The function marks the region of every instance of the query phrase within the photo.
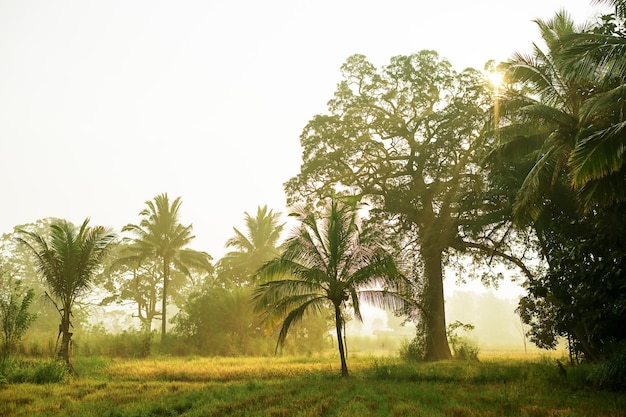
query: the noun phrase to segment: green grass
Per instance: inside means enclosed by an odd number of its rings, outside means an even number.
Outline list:
[[[75,368],[80,376],[53,384],[9,383],[0,388],[0,416],[86,416],[109,417],[142,416],[446,416],[451,417],[480,416],[581,417],[626,415],[626,394],[593,389],[587,381],[593,369],[582,367],[570,369],[566,378],[560,376],[552,360],[538,358],[534,360],[494,359],[477,362],[404,363],[394,358],[363,358],[349,359],[350,378],[341,378],[338,360],[334,358],[301,359],[289,358],[173,358],[134,360],[114,360],[98,358],[76,359]]]

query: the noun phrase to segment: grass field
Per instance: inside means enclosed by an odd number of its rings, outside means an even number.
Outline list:
[[[626,394],[593,389],[585,382],[591,370],[581,366],[569,369],[566,378],[559,373],[552,358],[540,357],[532,359],[515,359],[492,356],[477,362],[405,363],[393,358],[353,357],[349,358],[350,378],[341,378],[338,360],[334,358],[164,358],[141,360],[114,360],[99,358],[77,358],[74,366],[79,376],[54,384],[7,383],[0,389],[0,416],[146,416],[441,416],[503,416],[558,417],[626,416]]]

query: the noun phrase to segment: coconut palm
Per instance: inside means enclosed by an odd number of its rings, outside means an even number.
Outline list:
[[[280,236],[285,224],[280,224],[280,213],[275,213],[266,206],[259,206],[255,218],[245,212],[246,234],[233,227],[235,235],[227,241],[226,246],[235,250],[227,253],[220,261],[220,266],[223,274],[232,282],[243,283],[250,282],[258,268],[266,262],[280,254],[277,247]]]
[[[626,16],[626,2],[622,0],[604,0],[596,3],[607,3],[616,8],[612,19],[604,19],[603,24],[583,33],[574,34],[564,39],[561,52],[571,74],[578,79],[593,79],[599,87],[597,93],[588,98],[582,108],[585,119],[595,120],[584,136],[576,143],[568,162],[571,172],[571,184],[579,193],[583,207],[587,211],[596,205],[604,206],[621,201],[626,201],[626,191],[624,185],[626,181],[626,168],[624,153],[626,146],[626,83],[626,32],[624,28],[624,20]]]
[[[514,203],[514,212],[520,220],[533,220],[539,216],[546,198],[555,184],[567,178],[568,170],[568,161],[573,150],[585,131],[584,127],[594,123],[594,119],[587,119],[581,110],[586,100],[597,88],[591,81],[572,75],[561,53],[561,47],[565,38],[586,30],[585,26],[577,27],[566,12],[559,12],[550,20],[536,20],[547,49],[543,50],[535,44],[530,55],[514,54],[509,63],[509,76],[515,85],[522,86],[522,92],[509,92],[501,99],[503,120],[507,120],[499,131],[503,144],[501,149],[506,153],[531,160],[533,164],[522,185]]]
[[[348,376],[342,331],[345,320],[346,309],[350,307],[357,319],[361,320],[361,301],[369,302],[383,307],[394,308],[399,307],[401,299],[395,291],[400,275],[392,256],[374,241],[367,242],[360,230],[355,207],[332,201],[325,215],[318,220],[315,214],[300,210],[294,214],[301,222],[298,232],[287,241],[281,255],[263,265],[256,274],[266,282],[258,287],[255,293],[257,311],[264,311],[267,319],[279,317],[282,322],[276,347],[283,344],[292,325],[300,321],[307,311],[320,312],[328,308],[333,309],[342,372],[342,376]]]
[[[78,297],[86,292],[91,288],[95,276],[101,268],[103,259],[114,243],[116,236],[111,230],[100,226],[88,227],[88,218],[78,228],[66,221],[60,221],[50,225],[49,236],[45,236],[24,230],[17,230],[22,235],[17,239],[30,250],[35,258],[35,264],[39,273],[44,280],[50,292],[46,293],[53,302],[61,317],[59,332],[61,343],[58,353],[59,359],[64,360],[71,369],[69,358],[69,347],[72,335],[71,328],[72,309]]]
[[[172,267],[190,277],[190,268],[194,268],[209,271],[213,268],[210,263],[211,257],[207,253],[185,248],[194,238],[191,225],[183,226],[179,221],[179,211],[182,199],[178,197],[170,203],[167,193],[157,195],[153,200],[145,202],[147,207],[138,214],[143,217],[138,225],[128,224],[121,231],[134,233],[132,249],[135,258],[158,259],[161,265],[162,287],[162,305],[161,309],[162,325],[161,333],[163,341],[166,335],[168,290],[171,279]]]

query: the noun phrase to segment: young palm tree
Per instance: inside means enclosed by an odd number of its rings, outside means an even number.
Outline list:
[[[267,206],[258,207],[256,217],[252,216],[246,212],[245,219],[247,230],[246,234],[233,227],[235,236],[227,240],[226,247],[237,249],[227,253],[220,261],[220,266],[224,274],[228,274],[228,279],[240,283],[250,282],[258,268],[266,262],[280,254],[277,246],[284,224],[279,224],[281,214],[268,210]]]
[[[170,203],[167,192],[156,196],[153,200],[145,203],[147,207],[139,213],[143,218],[139,225],[131,224],[126,225],[122,230],[133,233],[135,237],[132,247],[135,252],[135,257],[149,259],[157,259],[161,262],[163,283],[161,312],[162,322],[162,341],[165,337],[167,318],[166,314],[168,291],[171,278],[172,267],[190,276],[189,268],[195,268],[209,271],[213,268],[210,263],[211,257],[207,253],[184,248],[196,237],[192,235],[192,226],[183,226],[179,221],[179,210],[181,203],[180,196]]]
[[[24,237],[17,240],[23,244],[31,251],[35,258],[35,264],[39,273],[45,281],[51,293],[46,293],[54,303],[61,317],[61,322],[59,329],[61,340],[61,345],[58,351],[58,358],[66,362],[71,369],[69,358],[69,347],[72,335],[71,328],[72,309],[77,298],[91,288],[95,275],[101,267],[103,259],[114,243],[116,236],[111,230],[100,226],[88,227],[88,218],[78,228],[66,221],[61,221],[50,225],[50,236],[42,236],[36,233],[23,230],[17,230]]]
[[[348,375],[342,332],[346,307],[351,307],[357,319],[361,320],[361,300],[384,307],[395,308],[400,306],[402,300],[395,290],[401,276],[391,255],[375,242],[366,242],[359,228],[355,207],[332,201],[326,215],[318,220],[315,215],[302,210],[295,214],[302,221],[297,234],[288,240],[280,256],[264,264],[258,271],[258,277],[267,282],[259,286],[255,293],[256,311],[264,311],[267,318],[278,317],[283,321],[276,346],[283,344],[291,326],[301,320],[306,311],[320,312],[330,307],[334,312],[338,346],[341,361],[342,377]]]

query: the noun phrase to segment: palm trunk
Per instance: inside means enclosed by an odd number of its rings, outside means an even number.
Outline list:
[[[167,316],[166,312],[167,304],[167,292],[169,281],[169,260],[165,258],[163,260],[163,287],[162,310],[162,328],[161,343],[165,343],[166,332]]]
[[[426,346],[425,359],[434,361],[450,359],[452,357],[447,338],[444,300],[443,281],[442,254],[442,250],[434,250],[427,247],[420,252],[424,263],[424,269],[426,281],[424,300],[425,308],[423,312],[426,328]]]
[[[343,320],[341,314],[340,306],[335,305],[335,316],[337,337],[341,363],[341,373],[342,377],[348,377],[348,371],[346,359],[342,334],[342,326]]]
[[[69,347],[72,335],[74,335],[70,331],[70,319],[71,311],[69,307],[65,306],[62,316],[60,327],[59,329],[61,334],[61,344],[57,354],[58,359],[64,361],[70,367]]]

